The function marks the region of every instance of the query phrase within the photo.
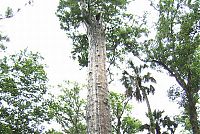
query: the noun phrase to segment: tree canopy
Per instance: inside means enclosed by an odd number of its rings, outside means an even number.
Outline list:
[[[159,20],[155,20],[155,26],[152,32],[145,22],[153,20],[147,20],[147,14],[137,16],[126,9],[133,0],[98,0],[94,1],[90,0],[60,0],[56,13],[59,19],[61,27],[72,40],[73,44],[72,54],[74,59],[78,60],[81,67],[88,67],[88,52],[89,42],[87,25],[92,23],[92,21],[101,19],[105,30],[107,61],[109,63],[107,71],[112,71],[110,64],[119,67],[118,73],[121,78],[118,82],[125,86],[126,92],[120,93],[110,92],[110,101],[112,124],[112,133],[136,133],[145,129],[152,133],[152,127],[156,133],[174,133],[179,124],[182,128],[184,133],[192,133],[196,134],[200,133],[199,126],[200,103],[199,99],[200,71],[200,15],[199,11],[200,7],[200,0],[148,0],[145,2],[150,2],[153,10],[157,11]],[[86,128],[85,99],[80,98],[83,87],[75,83],[67,82],[55,88],[56,91],[61,91],[61,95],[58,96],[46,94],[49,88],[47,75],[43,61],[43,57],[39,54],[25,49],[15,54],[5,55],[0,55],[0,133],[4,134],[39,133],[55,134],[68,133],[87,133]],[[181,111],[179,115],[174,115],[174,120],[160,109],[152,110],[148,101],[148,96],[151,92],[156,99],[157,96],[153,94],[156,90],[153,85],[156,84],[156,80],[151,75],[151,69],[161,71],[166,70],[170,77],[174,77],[177,83],[176,85],[169,85],[168,95],[171,100],[179,104]],[[148,124],[138,120],[132,115],[133,107],[131,103],[134,98],[139,102],[146,101],[148,110],[145,116],[151,120]],[[8,7],[4,15],[0,15],[0,20],[4,19],[11,18],[22,9],[15,11],[12,8]],[[5,42],[10,40],[0,31],[0,53],[6,50]],[[56,124],[61,126],[61,130],[50,129],[46,128],[45,124]],[[137,67],[135,59],[136,56],[142,64]],[[149,74],[144,74],[144,69],[150,70]],[[28,0],[24,6],[32,3],[33,1]],[[154,84],[147,84],[152,81]],[[152,37],[153,33],[156,37]],[[47,95],[50,98],[46,99]]]
[[[47,78],[46,74],[44,70],[44,64],[40,63],[41,57],[38,53],[34,53],[24,50],[19,53],[14,55],[6,56],[0,61],[0,91],[1,97],[0,101],[1,129],[1,133],[14,133],[18,134],[23,133],[40,133],[42,130],[42,125],[40,128],[41,123],[48,119],[46,112],[47,108],[44,102],[43,96],[46,92],[47,88]]]
[[[96,15],[100,13],[105,27],[106,38],[107,56],[111,64],[115,64],[116,56],[120,57],[122,53],[123,54],[130,49],[136,54],[138,53],[134,46],[138,45],[136,40],[142,36],[140,35],[146,31],[146,29],[142,27],[142,23],[140,26],[136,25],[138,21],[134,15],[126,11],[128,4],[132,1],[124,0],[119,0],[111,1],[107,0],[99,1],[84,1],[64,0],[60,0],[57,12],[56,13],[60,21],[61,29],[65,30],[67,34],[73,41],[73,48],[72,53],[74,58],[77,58],[81,66],[87,66],[88,58],[88,41],[87,32],[84,24],[87,23],[89,19],[93,20]],[[83,16],[82,12],[81,2],[85,2],[84,14]],[[122,49],[122,45],[128,47],[129,49]]]

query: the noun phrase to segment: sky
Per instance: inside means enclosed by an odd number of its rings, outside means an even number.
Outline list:
[[[0,10],[6,9],[9,4],[12,7],[22,8],[23,9],[10,19],[0,20],[0,31],[5,34],[10,38],[10,42],[6,44],[8,45],[7,53],[16,53],[26,48],[29,50],[36,52],[40,52],[43,57],[45,58],[44,62],[48,65],[47,70],[46,68],[50,84],[55,85],[60,83],[64,80],[76,81],[83,84],[87,84],[87,69],[85,68],[81,69],[77,61],[74,61],[71,57],[72,42],[67,36],[64,31],[60,29],[59,21],[55,14],[58,4],[59,0],[34,0],[33,5],[29,6],[24,6],[24,3],[28,0],[18,0],[15,3],[11,0],[0,0]],[[178,114],[178,106],[174,103],[170,102],[167,96],[167,91],[171,85],[177,84],[173,78],[168,77],[166,73],[162,73],[154,72],[157,82],[155,86],[156,90],[155,96],[151,96],[150,102],[152,106],[152,109],[156,109],[165,110],[172,115]],[[147,110],[145,103],[139,104],[133,100],[134,106],[133,116],[147,122],[148,121],[145,115],[145,113]],[[142,14],[144,10],[151,10],[147,8],[148,4],[144,0],[140,0],[135,3],[130,5],[131,7],[131,11],[137,14]],[[116,81],[110,85],[110,89],[119,89],[123,88],[119,83],[119,81]],[[154,19],[155,16],[152,14],[151,18]],[[52,91],[56,93],[58,91]]]
[[[22,10],[16,14],[13,18],[4,20],[2,25],[0,22],[0,27],[2,31],[8,35],[10,39],[8,46],[8,52],[17,52],[22,49],[29,48],[27,49],[35,52],[38,51],[45,58],[45,62],[49,67],[47,68],[48,74],[49,80],[50,78],[51,83],[57,83],[61,80],[71,79],[71,80],[75,81],[75,80],[79,82],[84,81],[86,74],[85,76],[86,71],[79,71],[80,67],[79,67],[77,62],[72,60],[70,57],[70,52],[72,47],[70,38],[68,39],[64,31],[60,30],[59,21],[55,14],[56,9],[58,4],[58,0],[51,0],[51,2],[48,0],[35,0],[32,6],[28,6],[24,7],[25,0],[21,0],[21,1],[18,7],[22,7]],[[11,0],[0,0],[0,4],[2,4],[1,1],[13,1]]]

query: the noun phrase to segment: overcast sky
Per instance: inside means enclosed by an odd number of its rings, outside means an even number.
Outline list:
[[[52,83],[57,83],[61,81],[67,79],[79,81],[84,81],[86,77],[85,71],[79,71],[80,67],[79,67],[77,62],[73,61],[70,57],[70,52],[72,47],[71,42],[67,37],[64,31],[60,30],[60,27],[58,19],[55,15],[55,12],[58,4],[58,0],[34,0],[33,6],[28,6],[24,7],[24,1],[28,0],[21,0],[21,1],[18,7],[22,7],[22,10],[13,17],[14,18],[4,20],[2,25],[0,22],[1,30],[9,36],[10,40],[11,40],[8,47],[8,52],[13,52],[13,51],[17,52],[22,49],[28,48],[28,50],[36,51],[40,52],[45,59],[45,63],[49,66],[48,68],[48,75]],[[1,1],[5,1],[10,4],[8,1],[13,1],[11,0],[0,0]],[[15,5],[16,7],[16,2]]]
[[[0,0],[0,10],[4,9],[9,5],[12,7],[18,7],[23,9],[13,17],[9,19],[1,20],[0,23],[0,30],[9,37],[11,41],[8,44],[8,52],[13,53],[26,48],[29,50],[36,52],[40,52],[43,57],[45,58],[45,62],[48,66],[47,71],[50,83],[54,85],[60,83],[64,80],[68,80],[75,81],[87,84],[87,69],[80,70],[78,63],[70,58],[71,54],[70,53],[72,47],[71,40],[67,38],[67,37],[64,31],[60,29],[59,21],[55,14],[58,3],[58,0],[34,0],[34,4],[31,6],[24,6],[24,2],[28,0],[18,0],[13,3],[12,0]],[[174,103],[170,103],[166,92],[169,88],[171,86],[175,83],[173,78],[169,78],[165,73],[162,74],[156,73],[156,79],[158,84],[156,86],[156,96],[151,97],[152,99],[150,100],[152,107],[152,109],[157,108],[161,110],[165,109],[171,116],[178,113],[177,107]],[[133,115],[143,120],[147,119],[143,113],[147,111],[146,104],[134,104],[134,110]],[[148,9],[147,6],[148,3],[142,2],[145,0],[140,0],[135,4],[131,5],[134,13],[140,14],[145,10],[143,9]],[[122,89],[116,82],[111,85],[117,89]]]

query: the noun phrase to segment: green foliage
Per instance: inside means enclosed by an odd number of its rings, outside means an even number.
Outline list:
[[[121,128],[123,132],[123,134],[131,134],[138,133],[140,130],[141,126],[141,122],[138,120],[129,116],[127,116],[123,118]]]
[[[13,12],[12,8],[8,7],[7,8],[7,9],[5,13],[5,17],[8,18],[13,17]]]
[[[57,123],[61,125],[62,131],[63,132],[58,132],[52,129],[45,133],[50,134],[65,133],[76,134],[81,132],[82,134],[86,133],[86,126],[85,111],[85,107],[86,105],[85,100],[80,97],[80,92],[82,92],[83,87],[77,84],[72,82],[67,81],[63,84],[58,86],[60,90],[61,88],[61,95],[57,96],[53,96],[53,98],[51,101],[50,100],[48,114],[49,112],[49,117],[52,121],[56,121]],[[127,100],[125,96],[125,95],[117,93],[111,92],[110,95],[111,109],[112,121],[113,133],[116,133],[121,130],[124,133],[134,133],[138,132],[141,125],[140,121],[130,116],[130,114],[133,108],[132,107],[129,103],[129,99]],[[120,119],[120,123],[119,125],[116,119]]]
[[[81,87],[76,83],[72,83],[68,81],[66,81],[63,85],[59,85],[58,88],[61,89],[62,94],[57,97],[53,96],[53,100],[51,100],[51,102],[49,106],[49,116],[56,120],[56,122],[60,124],[64,133],[75,134],[79,133],[81,132],[82,134],[86,133],[86,126],[85,124],[86,122],[84,117],[85,113],[84,111],[85,103],[84,99],[81,99],[80,96]]]
[[[167,116],[163,116],[164,111],[161,111],[157,110],[159,111],[154,110],[153,115],[154,120],[155,122],[155,126],[156,134],[170,134],[168,133],[174,134],[175,131],[178,125],[177,123],[176,125],[176,122],[172,120]],[[142,125],[141,129],[143,130],[145,129],[150,130],[150,125],[146,124]],[[147,116],[149,116],[148,113]]]
[[[117,93],[113,92],[110,92],[110,98],[111,110],[111,114],[113,133],[119,134],[124,133],[122,134],[130,133],[134,133],[138,132],[141,125],[141,122],[138,120],[130,116],[130,114],[133,109],[129,102],[130,98],[126,98],[124,94]]]
[[[192,128],[191,130],[192,127],[190,122],[190,118],[186,112],[185,111],[181,111],[181,114],[175,116],[175,119],[177,123],[181,125],[184,129],[181,131],[185,134],[186,133],[190,134],[188,133],[192,133]],[[197,112],[199,116],[200,114],[200,105],[198,104],[200,104],[198,101],[197,108]],[[200,120],[197,121],[200,122]]]
[[[129,61],[128,63],[129,67],[129,71],[125,71],[125,69],[122,74],[123,75],[121,79],[123,85],[125,86],[126,90],[126,95],[129,97],[135,97],[137,101],[143,101],[145,100],[145,96],[150,94],[150,93],[154,94],[155,90],[155,89],[152,84],[148,85],[149,86],[144,86],[144,82],[145,83],[151,82],[156,83],[156,80],[150,75],[152,74],[148,72],[148,73],[142,76],[141,74],[144,69],[148,67],[147,65],[141,65],[138,67],[134,65],[132,61]]]
[[[81,66],[87,66],[88,62],[88,39],[87,37],[88,31],[84,29],[86,28],[87,24],[91,25],[90,21],[94,20],[94,19],[98,13],[101,13],[101,18],[106,28],[105,32],[106,36],[107,56],[111,64],[114,64],[117,57],[121,58],[121,54],[123,54],[127,51],[131,50],[134,54],[138,54],[136,48],[138,46],[137,39],[141,37],[142,33],[145,33],[147,30],[144,28],[142,23],[139,27],[137,24],[139,22],[134,19],[135,16],[131,14],[126,12],[127,6],[131,1],[125,0],[108,0],[94,1],[86,0],[84,4],[80,1],[70,0],[60,0],[57,12],[56,13],[59,18],[61,27],[73,41],[73,49],[72,53],[75,60],[77,57]],[[83,6],[80,5],[85,5]]]
[[[9,38],[7,36],[3,36],[1,32],[0,33],[0,50],[5,50],[6,49],[6,45],[5,47],[4,43],[9,41]]]
[[[12,134],[13,133],[10,125],[4,124],[5,123],[0,123],[0,132],[3,134]]]
[[[192,128],[191,130],[192,127],[190,122],[189,117],[185,112],[183,112],[179,115],[175,116],[176,121],[185,129],[183,130],[182,131],[186,133],[187,132],[192,133]]]
[[[50,129],[52,130],[48,130],[48,131],[44,133],[47,134],[62,134],[62,132],[55,131],[54,129]]]
[[[147,57],[147,61],[151,61],[156,63],[162,66],[169,71],[170,75],[175,77],[182,88],[186,88],[184,82],[188,77],[188,72],[191,71],[192,75],[192,82],[190,83],[195,90],[197,90],[199,85],[199,72],[200,67],[199,46],[200,42],[199,27],[199,20],[200,14],[198,13],[199,3],[198,1],[194,1],[194,3],[189,5],[183,3],[183,2],[167,0],[163,1],[161,0],[158,7],[160,12],[159,19],[157,27],[157,33],[155,42],[150,45],[147,49],[152,49],[146,51],[148,55]]]
[[[39,133],[42,129],[39,125],[47,119],[46,112],[46,107],[44,103],[43,96],[46,92],[47,87],[46,86],[47,79],[46,74],[44,70],[44,65],[39,62],[43,58],[37,53],[27,52],[29,51],[25,50],[19,53],[14,55],[6,56],[2,59],[0,59],[0,93],[1,97],[0,102],[0,116],[1,124],[0,122],[1,128],[1,133],[16,133],[14,134],[23,133]]]
[[[173,0],[160,0],[158,4],[153,7],[158,10],[159,18],[156,29],[158,31],[154,40],[147,41],[143,48],[141,47],[147,55],[144,61],[151,62],[151,66],[155,68],[160,66],[161,67],[168,71],[170,75],[174,77],[181,88],[177,87],[172,87],[169,92],[170,98],[174,99],[178,99],[178,103],[179,103],[181,107],[184,107],[185,112],[188,116],[191,124],[191,129],[193,129],[193,133],[199,133],[199,126],[197,110],[196,104],[197,104],[199,98],[199,94],[200,76],[199,74],[200,70],[200,48],[200,33],[199,35],[200,28],[200,24],[199,20],[200,16],[199,11],[200,5],[199,0],[190,1],[192,0],[185,1]]]

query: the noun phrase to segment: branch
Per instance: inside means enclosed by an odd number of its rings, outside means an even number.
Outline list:
[[[160,61],[154,60],[151,61],[154,62],[162,66],[163,68],[164,66],[164,70],[165,69],[174,77],[175,77],[176,80],[180,86],[184,89],[186,89],[186,85],[184,81],[182,80],[178,74],[179,73],[177,73],[173,70],[168,67],[167,65]]]
[[[150,6],[152,6],[156,11],[160,11],[159,10],[154,4],[153,1],[149,0],[150,4]]]
[[[121,118],[123,114],[126,107],[128,103],[131,99],[131,97],[129,97],[129,98],[124,100],[124,106],[120,116]],[[123,103],[123,102],[122,101],[122,103]]]
[[[85,0],[81,0],[80,3],[81,9],[81,13],[84,19],[86,25],[91,25],[92,24],[91,19],[91,15],[89,9],[90,11],[90,3],[89,1],[86,5]],[[88,5],[88,9],[87,7]]]

